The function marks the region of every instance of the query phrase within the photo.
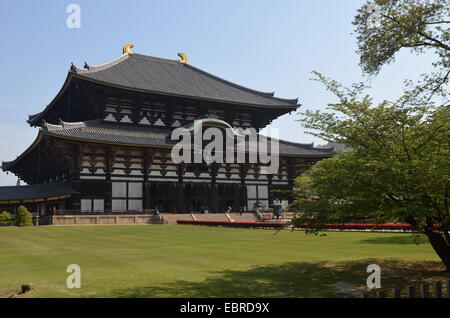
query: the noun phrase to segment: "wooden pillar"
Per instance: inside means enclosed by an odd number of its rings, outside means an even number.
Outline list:
[[[167,128],[171,128],[174,122],[175,121],[173,117],[175,109],[175,105],[173,100],[171,98],[166,106],[166,108],[165,117],[161,119]]]
[[[273,198],[272,187],[272,183],[273,175],[271,174],[269,175],[267,175],[268,181],[268,200],[269,206],[267,207],[272,207],[273,203]]]
[[[218,210],[218,194],[216,180],[217,175],[220,165],[220,164],[213,162],[209,167],[209,172],[211,177],[210,192],[211,201],[210,208],[209,206],[211,212],[215,213],[222,212]]]
[[[184,194],[185,192],[185,188],[183,183],[178,182],[177,184],[176,199],[176,212],[179,213],[185,213],[186,211],[185,202],[185,198]]]
[[[185,202],[185,189],[183,179],[186,169],[186,165],[183,161],[177,165],[177,171],[176,171],[178,178],[177,186],[176,207],[176,212],[179,213],[184,213],[188,211],[186,211]]]
[[[239,193],[240,193],[239,197],[239,201],[240,207],[247,206],[247,190],[245,182],[246,176],[249,169],[249,165],[247,164],[241,164],[239,167],[239,173],[241,184],[240,182],[239,189]]]
[[[142,108],[144,100],[143,95],[139,94],[133,98],[134,108],[133,106],[131,117],[133,124],[137,125],[141,121],[143,117],[142,112]]]
[[[210,189],[211,197],[211,205],[210,209],[212,213],[218,213],[222,211],[219,211],[218,200],[218,194],[217,185],[214,181],[214,183],[211,183]]]
[[[50,214],[52,211],[48,211],[48,202],[49,201],[45,200],[44,201],[42,204],[42,208],[44,212],[44,215]],[[51,215],[52,214],[54,213],[51,213]]]
[[[153,160],[152,152],[151,154],[148,150],[144,151],[143,164],[143,171],[142,169],[143,177],[143,208],[144,210],[148,210],[153,208],[155,208],[151,206],[150,187],[149,179],[150,167]]]
[[[71,161],[71,173],[69,179],[70,179],[70,183],[73,188],[76,192],[71,197],[68,201],[69,207],[70,210],[74,210],[79,211],[81,208],[81,199],[79,193],[81,192],[80,185],[80,172],[82,161],[84,146],[81,144],[75,144],[72,150]]]
[[[107,150],[106,165],[106,191],[104,201],[104,210],[107,211],[111,211],[112,209],[112,185],[111,176],[115,159],[115,152],[113,148],[108,146]]]

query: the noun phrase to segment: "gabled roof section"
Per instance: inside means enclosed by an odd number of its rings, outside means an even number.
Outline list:
[[[0,187],[0,203],[6,203],[14,201],[27,201],[34,202],[41,201],[47,199],[55,198],[68,197],[76,193],[76,192],[69,183],[51,183],[49,184],[28,185],[20,186],[4,186]]]
[[[228,81],[187,64],[178,61],[148,56],[135,53],[133,55],[125,54],[105,64],[94,66],[85,65],[84,69],[77,68],[73,70],[77,76],[89,80],[118,87],[177,96],[195,98],[221,102],[273,107],[286,107],[297,108],[298,99],[283,99],[274,97],[274,93],[269,93],[253,90]]]
[[[44,136],[72,141],[92,143],[109,144],[123,146],[160,148],[171,148],[178,142],[171,139],[172,130],[164,127],[149,127],[126,125],[114,123],[106,123],[101,120],[92,120],[84,122],[67,122],[61,121],[59,125],[44,123],[41,128],[37,137],[33,143],[19,156],[13,161],[3,162],[0,168],[4,171],[9,171],[39,145]],[[312,144],[298,143],[277,139],[279,144],[278,152],[282,156],[307,157],[316,157],[321,158],[330,157],[333,153],[333,148],[317,148]],[[258,138],[275,139],[260,134]]]
[[[61,90],[42,112],[29,116],[28,123],[33,126],[40,125],[41,120],[68,88],[71,82],[75,78],[111,87],[147,93],[202,100],[253,107],[276,108],[283,109],[287,111],[295,110],[299,107],[298,99],[284,99],[275,97],[273,92],[262,92],[244,87],[213,75],[186,63],[182,63],[178,61],[148,56],[135,53],[132,55],[124,54],[104,64],[93,66],[85,64],[84,68],[79,68],[72,65]]]
[[[53,106],[57,101],[65,92],[67,88],[70,84],[73,77],[73,73],[69,72],[67,76],[63,85],[58,93],[53,99],[45,108],[44,110],[36,114],[29,115],[29,119],[26,121],[32,126],[36,126],[36,124]]]
[[[56,125],[45,123],[41,131],[46,135],[68,139],[90,142],[136,146],[140,146],[169,147],[173,146],[176,142],[170,140],[171,130],[166,128],[139,127],[126,125],[104,123],[100,120],[92,120],[92,121],[69,123],[61,121],[61,125]]]
[[[138,127],[126,125],[104,123],[100,120],[93,120],[91,121],[76,123],[69,123],[63,122],[59,125],[45,124],[41,131],[47,135],[79,141],[92,142],[133,146],[171,148],[178,142],[171,139],[171,130],[166,128],[160,128]],[[332,148],[322,149],[316,148],[312,144],[305,144],[286,141],[278,139],[280,155],[309,156],[327,157],[333,154]],[[263,138],[271,138],[260,135]]]

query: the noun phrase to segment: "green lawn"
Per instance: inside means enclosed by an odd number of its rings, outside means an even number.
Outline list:
[[[30,227],[25,228],[9,227],[0,227],[0,297],[6,297],[17,292],[21,284],[29,284],[35,287],[33,291],[20,297],[323,297],[344,296],[343,292],[365,285],[367,265],[375,263],[382,267],[382,286],[386,288],[447,277],[430,245],[422,237],[420,246],[415,244],[410,234],[337,232],[328,232],[326,237],[306,235],[302,232],[283,231],[277,234],[272,230],[220,228],[183,225],[148,225],[140,226]],[[81,268],[81,289],[67,289],[66,284],[66,267],[70,264],[78,264]]]

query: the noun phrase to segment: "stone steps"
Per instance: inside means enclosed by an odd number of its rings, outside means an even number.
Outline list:
[[[254,213],[244,213],[241,215],[238,213],[233,212],[228,214],[230,218],[229,219],[225,213],[213,213],[203,214],[199,213],[189,214],[179,214],[165,213],[161,213],[161,215],[168,224],[176,224],[178,220],[184,220],[207,221],[211,221],[230,222],[230,219],[236,222],[256,222],[257,219]]]

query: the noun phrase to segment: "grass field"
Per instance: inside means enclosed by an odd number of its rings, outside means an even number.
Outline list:
[[[184,225],[148,225],[144,226],[29,227],[25,228],[9,227],[0,227],[0,297],[6,297],[17,292],[22,284],[27,283],[34,287],[34,291],[19,297],[337,297],[365,286],[367,264],[376,263],[382,267],[382,288],[388,288],[438,278],[448,278],[431,247],[423,237],[419,245],[414,244],[411,234],[336,232],[328,232],[326,237],[306,235],[302,232],[281,232],[275,235],[273,230],[218,228]],[[68,289],[66,285],[66,267],[70,264],[78,264],[81,268],[81,289]]]

